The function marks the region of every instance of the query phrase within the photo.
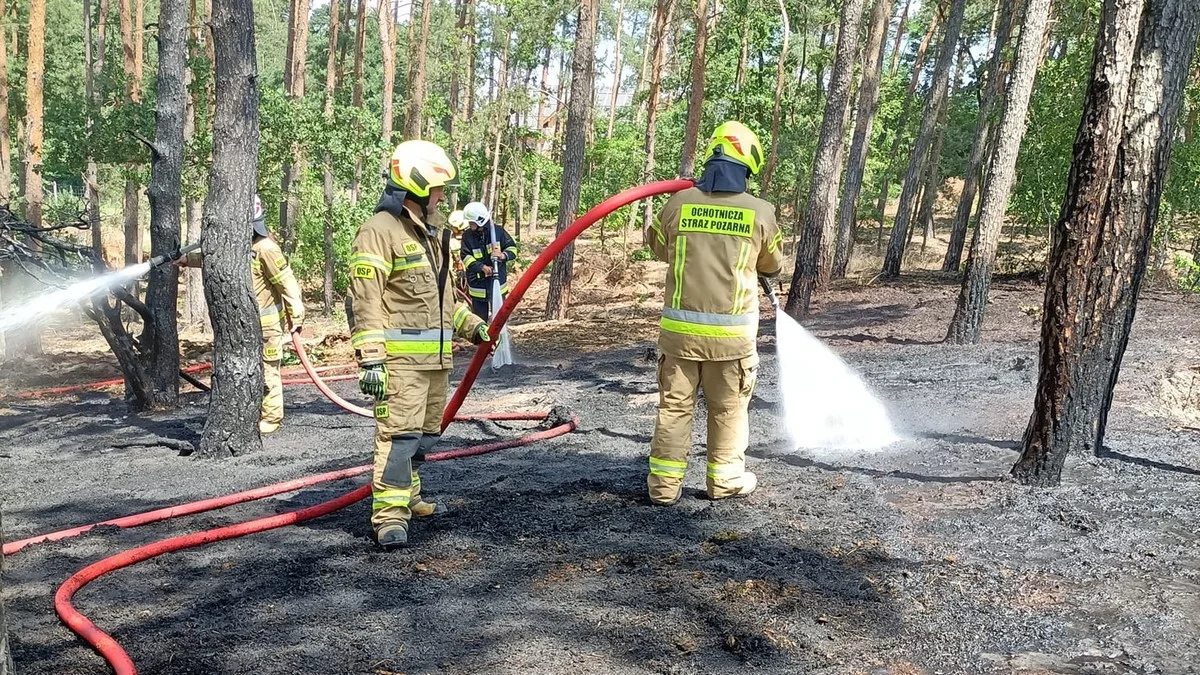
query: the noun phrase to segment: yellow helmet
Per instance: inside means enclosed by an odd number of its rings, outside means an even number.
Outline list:
[[[704,160],[706,162],[718,154],[723,157],[745,165],[751,173],[757,175],[763,166],[764,150],[756,134],[740,122],[734,121],[728,121],[716,127],[708,144]]]
[[[394,185],[419,198],[428,197],[432,188],[457,185],[458,170],[456,165],[442,147],[431,142],[419,140],[411,140],[400,143],[392,154],[389,164],[389,179]]]
[[[464,221],[464,214],[462,210],[455,210],[449,214],[448,223],[451,228],[456,231],[463,229]]]

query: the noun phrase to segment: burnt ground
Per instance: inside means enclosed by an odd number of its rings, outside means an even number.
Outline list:
[[[455,509],[451,517],[419,524],[409,550],[383,555],[370,545],[367,503],[305,524],[160,558],[108,576],[78,594],[77,606],[124,644],[143,673],[571,673],[1193,673],[1200,669],[1200,439],[1193,374],[1200,363],[1200,312],[1196,300],[1147,292],[1127,355],[1103,457],[1072,457],[1060,489],[1029,489],[1005,480],[1032,404],[1040,289],[1016,282],[997,283],[983,346],[962,348],[938,344],[953,308],[956,285],[931,278],[878,288],[847,286],[827,296],[809,326],[861,372],[886,401],[906,439],[884,454],[788,454],[780,432],[773,336],[763,337],[764,370],[752,408],[751,464],[763,487],[746,501],[711,503],[690,493],[703,485],[702,458],[689,469],[689,493],[676,508],[653,508],[642,499],[656,385],[644,342],[589,351],[553,338],[579,328],[555,324],[519,333],[517,348],[527,359],[503,377],[485,376],[468,401],[471,411],[569,406],[584,418],[581,431],[543,444],[425,468],[426,485]],[[0,494],[9,539],[365,462],[371,445],[370,421],[342,414],[310,387],[293,387],[284,429],[257,454],[216,462],[183,457],[154,437],[196,441],[205,411],[200,393],[179,413],[130,417],[108,393],[14,404],[0,415]],[[15,652],[20,673],[104,673],[102,661],[57,622],[51,606],[53,592],[72,572],[108,554],[156,539],[315,504],[360,483],[345,481],[259,502],[126,531],[105,531],[29,549],[4,561]],[[518,433],[516,428],[466,424],[451,427],[447,446]]]

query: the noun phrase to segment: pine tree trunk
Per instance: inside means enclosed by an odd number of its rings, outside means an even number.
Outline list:
[[[454,43],[455,47],[449,96],[450,113],[448,117],[447,135],[451,138],[455,156],[461,156],[461,142],[458,136],[458,122],[463,114],[462,106],[463,90],[462,74],[465,54],[465,48],[462,41],[466,36],[468,30],[467,21],[468,0],[455,0],[457,18]]]
[[[949,328],[947,341],[957,344],[979,343],[995,259],[1011,189],[1015,181],[1016,165],[1027,122],[1028,108],[1042,52],[1042,45],[1047,29],[1050,0],[1029,0],[1020,38],[1016,62],[999,127],[997,146],[989,163],[978,228],[975,233],[955,313]]]
[[[588,114],[594,87],[595,55],[595,23],[592,17],[598,10],[597,0],[584,0],[578,8],[569,107],[567,123],[561,193],[556,228],[556,234],[561,235],[575,219],[578,210],[585,162]],[[545,315],[548,320],[565,319],[570,301],[573,272],[574,246],[570,244],[556,257],[551,275]]]
[[[394,19],[398,6],[391,0],[380,0],[378,17],[383,66],[382,110],[381,121],[381,140],[384,147],[390,148],[395,145],[392,140],[394,108],[394,96],[396,53],[396,28]],[[381,171],[387,171],[387,157],[381,161]]]
[[[412,84],[408,87],[410,98],[409,112],[406,116],[406,139],[413,139],[421,138],[426,82],[426,65],[431,19],[433,11],[432,0],[422,0],[421,9],[421,32],[419,42],[416,46],[416,59]]]
[[[3,580],[3,558],[0,556],[0,675],[14,675],[15,671],[9,643],[5,606],[3,600],[4,585]],[[2,522],[0,522],[0,547],[4,542]],[[3,26],[0,26],[0,32],[3,32]]]
[[[616,24],[614,32],[615,46],[615,58],[612,87],[610,95],[609,112],[606,138],[611,139],[613,135],[623,67],[622,60],[624,0],[619,0],[617,9]]]
[[[685,178],[693,177],[697,142],[700,132],[701,116],[703,112],[708,14],[708,0],[697,0],[695,15],[695,32],[694,47],[691,62],[691,80],[689,84],[690,92],[680,163],[679,176]]]
[[[891,149],[887,156],[887,164],[883,172],[877,205],[878,217],[878,231],[876,247],[881,248],[886,219],[885,213],[892,180],[897,169],[897,162],[905,139],[908,122],[928,48],[939,24],[940,13],[935,13],[928,29],[918,49],[906,94],[902,104],[901,113],[896,124]]]
[[[911,0],[905,0],[898,24],[897,32],[895,38],[892,49],[892,59],[890,69],[890,74],[893,78],[898,72],[900,55],[902,50],[903,42],[908,26],[908,18],[911,5]]]
[[[882,70],[882,62],[892,4],[891,0],[875,0],[868,35],[861,81],[858,96],[855,130],[851,145],[845,181],[838,214],[837,240],[831,276],[839,279],[845,277],[853,250],[857,222],[858,202],[870,148],[870,133],[878,107]]]
[[[188,18],[186,0],[161,0],[158,27],[158,67],[156,83],[156,127],[149,188],[151,251],[152,256],[168,255],[180,247],[182,201],[183,130],[186,104],[185,74],[187,55],[187,32]],[[143,349],[148,349],[147,355],[155,408],[174,407],[178,403],[179,355],[177,316],[178,294],[178,268],[174,265],[160,265],[150,271],[147,287],[146,302],[151,319],[142,340]]]
[[[6,37],[8,29],[6,11],[0,11],[0,201],[7,203],[11,197],[11,186],[13,175],[9,120],[9,108],[8,104],[9,92]]]
[[[285,71],[285,95],[298,107],[304,99],[307,46],[311,0],[292,0],[290,14],[290,26],[287,52],[289,56]],[[289,160],[284,162],[281,183],[280,239],[281,248],[287,256],[293,253],[297,244],[297,232],[300,204],[299,185],[305,169],[305,160],[300,142],[293,142]]]
[[[142,52],[138,40],[141,26],[135,25],[133,0],[120,0],[119,14],[122,39],[124,72],[128,75],[125,94],[127,103],[140,103],[140,82],[141,66],[139,57]],[[126,266],[141,262],[142,246],[140,227],[140,188],[136,180],[127,177],[124,188],[123,205],[123,226],[125,243],[124,257]],[[136,166],[130,165],[126,167],[128,172],[134,171]],[[142,3],[138,0],[139,8]]]
[[[854,64],[858,54],[858,40],[864,0],[846,0],[842,7],[835,65],[824,112],[803,219],[803,226],[796,263],[793,283],[790,288],[785,309],[789,315],[799,318],[808,312],[814,290],[829,283],[836,232],[836,220],[846,123],[854,72]]]
[[[920,130],[912,150],[908,169],[901,194],[898,209],[882,271],[883,277],[896,278],[900,274],[916,192],[923,178],[934,136],[937,132],[938,111],[948,89],[951,69],[957,49],[965,12],[966,0],[953,0],[940,54],[936,65],[930,92]]]
[[[334,246],[334,213],[335,190],[332,158],[327,151],[324,157],[323,188],[323,197],[325,209],[323,224],[323,290],[324,312],[326,316],[332,315],[334,299],[334,277],[336,261]],[[332,125],[337,84],[337,65],[336,52],[340,23],[339,18],[340,0],[330,0],[330,34],[326,65],[325,95],[323,113],[326,125]]]
[[[530,218],[529,237],[532,239],[535,235],[538,227],[540,216],[540,203],[542,179],[542,168],[540,162],[535,169],[533,182],[530,212]]]
[[[94,158],[89,151],[83,178],[85,216],[88,223],[94,256],[93,267],[98,273],[105,269],[103,254],[103,240],[99,209],[100,202],[98,168]],[[96,99],[95,79],[98,74],[95,57],[95,37],[92,19],[92,0],[83,0],[84,37],[84,68],[87,136],[90,140],[95,128],[95,112],[98,107]],[[0,201],[7,201],[9,175],[6,164],[0,172]],[[0,103],[0,127],[7,135],[7,100]],[[0,17],[0,72],[6,68],[3,51],[4,33]],[[0,84],[0,98],[7,99],[6,75],[0,74],[6,80]],[[0,164],[6,163],[6,158],[0,158]]]
[[[642,55],[633,97],[635,102],[642,91],[648,87],[648,74],[652,49],[654,43],[652,30],[655,20],[655,11],[648,12],[644,30]],[[635,126],[640,126],[643,118],[644,106],[637,106],[635,113]]]
[[[476,98],[474,93],[476,80],[475,76],[477,31],[474,26],[475,14],[475,7],[474,0],[465,0],[468,15],[467,22],[469,28],[467,40],[467,62],[465,70],[466,79],[464,97],[465,120],[468,124],[473,120]]]
[[[212,329],[208,324],[207,308],[203,293],[202,271],[194,267],[188,267],[181,270],[184,281],[184,310],[184,326],[198,328],[207,334]],[[189,66],[186,72],[186,81],[187,94],[184,125],[184,148],[188,147],[195,135],[197,120],[197,94],[192,91],[195,78],[194,70]],[[185,240],[190,243],[199,242],[201,237],[202,202],[191,194],[185,194],[184,207],[186,226]],[[189,23],[191,27],[189,56],[194,59],[200,56],[200,50],[207,41],[207,26],[201,23],[205,19],[199,15],[197,0],[191,0]]]
[[[656,0],[653,38],[653,53],[649,76],[649,93],[647,101],[647,126],[643,148],[646,158],[646,164],[643,173],[643,182],[653,181],[655,168],[655,150],[659,97],[665,58],[666,40],[666,31],[670,25],[675,5],[675,0]],[[644,233],[649,227],[653,216],[653,200],[648,200],[644,211],[642,228]]]
[[[367,0],[358,0],[357,22],[354,43],[352,105],[362,110],[364,97],[364,56]],[[361,190],[362,158],[356,160],[353,181],[351,187],[351,201],[357,203]]]
[[[214,331],[214,359],[210,405],[198,454],[207,457],[224,457],[262,449],[257,427],[263,382],[261,363],[262,343],[259,314],[250,279],[251,231],[249,225],[258,158],[259,120],[253,8],[251,0],[213,0],[212,30],[215,53],[215,109],[212,166],[204,213],[204,283]]]
[[[1041,361],[1034,411],[1025,434],[1021,456],[1012,473],[1022,483],[1046,486],[1058,484],[1067,454],[1084,451],[1102,454],[1108,415],[1135,311],[1169,162],[1189,66],[1196,47],[1200,8],[1193,0],[1151,0],[1144,2],[1104,1],[1092,77],[1076,144],[1063,212],[1055,228],[1048,275],[1040,353]]]
[[[948,249],[943,262],[942,271],[948,273],[957,273],[961,265],[962,255],[979,185],[979,179],[993,130],[992,117],[997,102],[1003,94],[1007,73],[1004,55],[1017,19],[1017,0],[1000,0],[995,46],[987,71],[987,78],[976,124],[976,132],[966,170],[962,192],[951,229]]]
[[[24,191],[26,203],[25,214],[27,223],[35,227],[42,226],[42,153],[44,120],[45,34],[46,0],[31,0],[29,8],[29,25],[26,46],[26,76],[25,105],[26,109],[24,166],[25,180]]]
[[[772,142],[778,144],[781,116],[781,110],[786,70],[786,60],[790,38],[790,25],[785,0],[778,0],[783,31],[783,40],[777,63],[777,74],[772,120]],[[765,195],[769,188],[775,170],[778,154],[777,152],[768,152],[767,157],[767,162],[762,181],[762,191]]]

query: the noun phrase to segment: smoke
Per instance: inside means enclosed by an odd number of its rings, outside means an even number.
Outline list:
[[[779,384],[782,394],[786,429],[791,449],[806,449],[812,454],[843,454],[848,451],[877,451],[898,440],[885,407],[869,390],[860,377],[833,352],[783,311],[776,313],[776,340],[779,369]]]

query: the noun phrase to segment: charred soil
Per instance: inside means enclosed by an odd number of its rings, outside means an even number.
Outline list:
[[[1103,456],[1071,458],[1060,489],[1026,489],[1006,479],[1032,405],[1041,290],[1018,281],[995,284],[983,346],[962,348],[939,344],[953,309],[957,284],[932,275],[878,288],[847,284],[822,298],[808,326],[853,365],[886,401],[905,440],[881,454],[790,453],[781,435],[773,336],[764,321],[762,376],[752,406],[750,464],[762,487],[749,499],[713,503],[702,498],[704,437],[698,432],[684,499],[675,508],[653,508],[644,500],[646,457],[654,417],[653,297],[603,315],[513,331],[519,365],[482,378],[468,400],[467,413],[569,406],[584,419],[580,431],[542,444],[424,468],[425,490],[449,504],[452,515],[415,524],[410,549],[387,555],[374,550],[366,502],[306,524],[167,556],[108,576],[78,594],[77,607],[126,646],[143,673],[564,673],[1192,673],[1200,660],[1200,435],[1194,430],[1197,392],[1188,388],[1200,359],[1200,313],[1195,300],[1146,293],[1124,366]],[[111,392],[0,404],[0,496],[10,539],[369,461],[372,422],[342,413],[310,386],[288,388],[285,428],[266,440],[263,452],[214,462],[179,455],[203,427],[205,394],[188,394],[186,407],[173,413],[129,417]],[[103,556],[156,539],[315,504],[360,484],[345,481],[259,502],[130,530],[101,529],[72,540],[33,547],[7,559],[5,589],[19,673],[105,673],[105,664],[55,619],[51,594],[71,573]],[[444,446],[520,434],[515,425],[454,424]],[[3,368],[7,392],[29,386],[26,372]],[[607,331],[587,344],[566,340],[584,329]],[[360,399],[350,382],[334,385],[345,397]]]

